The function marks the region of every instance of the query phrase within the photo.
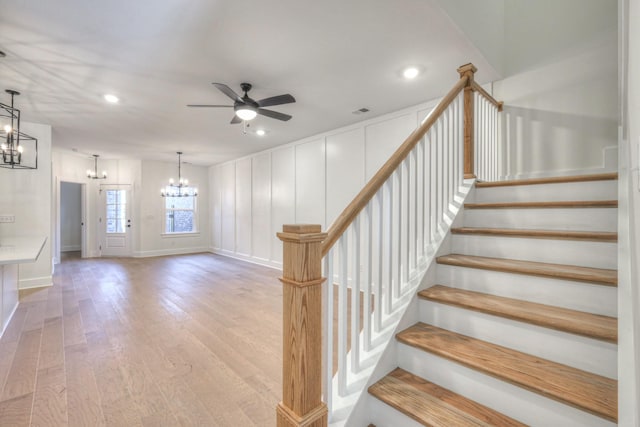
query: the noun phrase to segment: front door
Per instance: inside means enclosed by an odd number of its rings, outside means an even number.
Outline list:
[[[112,256],[131,256],[131,251],[130,237],[131,233],[130,207],[131,201],[131,193],[129,185],[103,185],[100,191],[103,209],[99,224],[101,231],[101,255]]]

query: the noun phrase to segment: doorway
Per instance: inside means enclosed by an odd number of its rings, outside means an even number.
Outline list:
[[[61,253],[78,252],[81,257],[86,257],[86,219],[85,208],[86,186],[80,183],[60,181],[59,218],[59,241]]]

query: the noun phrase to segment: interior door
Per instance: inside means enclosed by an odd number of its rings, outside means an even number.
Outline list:
[[[103,207],[102,214],[99,223],[101,230],[101,240],[100,245],[101,255],[112,256],[131,256],[131,222],[130,215],[131,193],[129,185],[106,185],[101,187],[100,193]]]

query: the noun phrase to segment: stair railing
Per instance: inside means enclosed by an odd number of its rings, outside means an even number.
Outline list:
[[[415,131],[411,134],[338,217],[325,234],[319,225],[284,225],[278,236],[283,242],[283,398],[276,410],[278,426],[326,426],[329,420],[344,417],[362,391],[382,351],[391,338],[401,316],[414,294],[451,222],[449,215],[465,178],[476,178],[475,168],[482,178],[496,178],[499,174],[499,145],[492,140],[498,136],[498,112],[502,106],[474,81],[475,66],[468,64],[459,68],[460,79]],[[474,135],[478,135],[478,146],[474,147]],[[324,276],[330,280],[324,287]]]

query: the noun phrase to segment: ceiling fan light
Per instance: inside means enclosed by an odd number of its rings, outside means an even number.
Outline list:
[[[235,114],[241,119],[245,121],[248,121],[254,119],[257,115],[257,111],[254,109],[248,106],[242,106],[235,111]]]

